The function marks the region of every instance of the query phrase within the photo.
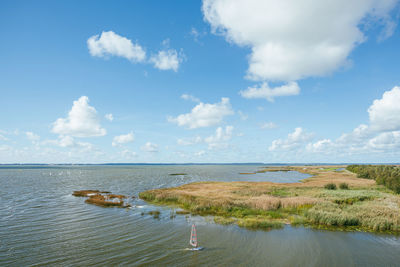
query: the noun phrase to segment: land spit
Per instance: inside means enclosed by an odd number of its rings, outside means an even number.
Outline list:
[[[292,166],[283,168],[273,167],[266,168],[256,172],[283,171],[296,171],[313,175],[297,183],[249,182],[197,182],[176,187],[150,190],[139,193],[140,198],[154,204],[167,205],[181,208],[195,215],[213,215],[215,223],[226,224],[236,224],[243,227],[254,229],[267,229],[283,227],[284,224],[299,225],[328,229],[367,231],[400,233],[400,197],[384,187],[376,184],[374,180],[358,178],[354,173],[344,170],[345,166]],[[338,186],[325,186],[332,183]]]

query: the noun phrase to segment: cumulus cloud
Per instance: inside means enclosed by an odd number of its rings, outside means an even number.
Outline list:
[[[189,33],[195,42],[200,43],[198,44],[203,44],[200,41],[200,39],[206,35],[208,33],[205,31],[200,31],[194,27],[192,27]]]
[[[158,145],[150,142],[148,142],[143,146],[141,147],[142,151],[149,152],[158,152]]]
[[[370,130],[369,126],[364,124],[362,124],[357,127],[351,132],[342,134],[338,139],[337,142],[341,144],[351,144],[353,145],[362,143],[371,136],[372,132]]]
[[[78,149],[82,152],[94,151],[95,149],[92,143],[76,141],[72,136],[65,136],[61,135],[55,140],[46,140],[41,143],[43,145],[53,145],[58,146],[64,148],[71,148]]]
[[[251,99],[258,98],[264,98],[271,102],[273,102],[275,97],[284,96],[298,95],[300,93],[300,89],[297,83],[295,82],[291,82],[285,85],[280,86],[272,88],[267,84],[269,83],[263,82],[260,87],[255,86],[253,87],[248,87],[246,90],[240,91],[240,95],[245,98]]]
[[[187,94],[183,94],[182,93],[181,98],[185,100],[189,100],[195,102],[200,102],[200,99],[196,97],[192,96],[194,95]]]
[[[73,105],[66,118],[60,118],[56,120],[53,124],[52,132],[62,135],[68,135],[76,137],[82,137],[103,136],[106,134],[106,130],[101,127],[97,112],[95,108],[89,105],[89,98],[86,96],[82,96],[77,101],[73,101]]]
[[[190,129],[193,129],[203,127],[207,127],[219,124],[223,121],[224,117],[234,114],[233,110],[230,103],[229,98],[222,98],[221,102],[213,104],[205,103],[201,102],[192,109],[190,113],[180,115],[176,117],[168,117],[168,121],[176,124],[180,126],[185,126]]]
[[[274,140],[269,148],[269,151],[290,151],[298,148],[308,142],[313,138],[314,134],[305,131],[300,127],[296,127],[293,133],[288,134],[288,137],[285,139],[280,139]]]
[[[194,155],[198,157],[200,157],[206,155],[206,151],[202,150],[201,151],[195,152]]]
[[[25,132],[27,138],[34,144],[38,144],[39,140],[40,140],[40,136],[32,132]]]
[[[384,153],[394,153],[400,149],[400,109],[398,103],[400,103],[400,88],[396,86],[383,94],[382,98],[374,100],[368,109],[369,117],[369,124],[361,124],[348,133],[343,133],[337,140],[325,139],[319,140],[314,143],[307,144],[306,150],[310,152],[329,154],[337,154],[337,153],[350,155],[359,154],[369,154],[377,152]]]
[[[275,123],[271,122],[266,122],[262,124],[261,124],[260,128],[263,129],[273,129],[278,127]]]
[[[381,99],[376,99],[370,107],[369,106],[368,112],[372,130],[379,131],[395,131],[400,130],[400,87],[396,86],[391,90],[384,93]]]
[[[9,140],[8,139],[8,137],[7,139],[4,135],[0,134],[0,140],[5,141]]]
[[[244,121],[248,119],[248,115],[239,110],[238,113],[239,116],[241,120],[245,120]]]
[[[121,150],[120,154],[123,158],[127,159],[131,159],[137,157],[137,153],[133,151],[131,151],[127,149],[126,149],[122,151]]]
[[[175,49],[169,49],[167,50],[162,50],[157,53],[159,54],[154,55],[150,58],[150,62],[153,63],[155,68],[162,70],[172,70],[176,72],[177,72],[180,64],[183,60],[183,57],[180,55],[178,53]]]
[[[130,133],[123,135],[116,136],[114,137],[112,142],[112,146],[117,147],[115,146],[119,146],[123,144],[129,143],[134,141],[134,136],[133,132],[130,132]]]
[[[117,34],[112,31],[103,32],[99,35],[95,35],[89,38],[87,41],[88,48],[91,55],[97,57],[104,57],[113,56],[122,57],[127,59],[133,62],[144,62],[146,58],[146,53],[144,49],[140,45],[136,43],[132,43],[131,40]]]
[[[307,144],[306,149],[311,152],[330,152],[332,147],[334,146],[334,143],[329,139],[322,139],[324,140],[320,140],[314,143],[311,143]]]
[[[373,149],[388,151],[387,150],[399,149],[400,147],[400,131],[394,131],[392,132],[388,132],[382,133],[368,141],[368,146]]]
[[[162,43],[165,49],[158,51],[158,53],[154,54],[149,58],[147,57],[145,49],[140,45],[123,36],[118,35],[112,31],[104,31],[99,35],[92,36],[87,40],[87,44],[90,54],[95,57],[107,58],[113,56],[125,58],[134,63],[146,63],[153,64],[154,67],[161,70],[172,70],[177,72],[181,63],[185,60],[185,56],[182,51],[182,48],[179,54],[177,50],[169,48],[169,39],[164,40]],[[145,76],[147,76],[147,72],[145,72]]]
[[[189,139],[178,139],[177,142],[178,145],[186,146],[191,145],[198,144],[202,142],[203,142],[203,138],[199,137],[201,136],[197,136]]]
[[[211,25],[213,32],[223,35],[230,42],[251,48],[247,77],[253,80],[292,81],[311,76],[318,76],[328,74],[347,63],[347,57],[354,48],[366,39],[359,26],[372,21],[379,21],[390,28],[394,26],[389,14],[398,0],[360,0],[349,2],[345,0],[319,1],[312,1],[286,0],[282,1],[266,0],[203,0],[202,8],[205,20]],[[393,31],[387,31],[386,35],[390,35]]]
[[[0,152],[8,152],[12,150],[12,147],[8,145],[0,145]]]
[[[110,114],[107,114],[104,116],[106,120],[110,121],[111,123],[114,119],[113,114],[109,113]]]
[[[204,139],[205,142],[208,143],[208,148],[211,149],[221,148],[225,148],[227,147],[227,143],[225,143],[231,139],[234,127],[232,126],[226,126],[225,129],[222,127],[218,127],[216,130],[215,135],[212,135]]]

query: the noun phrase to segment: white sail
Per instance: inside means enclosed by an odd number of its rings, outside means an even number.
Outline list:
[[[198,245],[197,239],[197,235],[196,228],[194,224],[192,224],[191,236],[189,244],[193,246],[193,247],[197,247]]]

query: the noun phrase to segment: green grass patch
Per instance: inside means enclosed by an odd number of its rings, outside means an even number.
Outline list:
[[[336,184],[332,183],[329,183],[325,185],[324,188],[330,190],[336,190],[337,188]]]
[[[236,222],[238,226],[250,229],[261,229],[266,230],[283,228],[283,223],[281,222],[269,220],[262,217],[247,217],[249,218],[240,219]]]
[[[270,192],[269,193],[270,195],[280,197],[286,197],[292,194],[286,189],[284,188],[276,188],[274,189]]]
[[[214,218],[214,222],[218,224],[227,225],[233,224],[237,222],[237,219],[235,218],[229,217],[215,216]]]

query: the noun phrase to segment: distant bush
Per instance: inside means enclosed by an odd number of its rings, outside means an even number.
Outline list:
[[[340,189],[345,189],[345,190],[349,189],[349,187],[347,183],[340,183],[339,186]]]
[[[326,188],[324,189],[332,190],[336,190],[337,188],[336,184],[332,183],[329,183],[324,186]]]
[[[397,193],[400,193],[400,169],[398,166],[390,165],[349,165],[346,169],[351,172],[356,173],[359,178],[374,179],[377,184],[381,184],[394,191]]]

